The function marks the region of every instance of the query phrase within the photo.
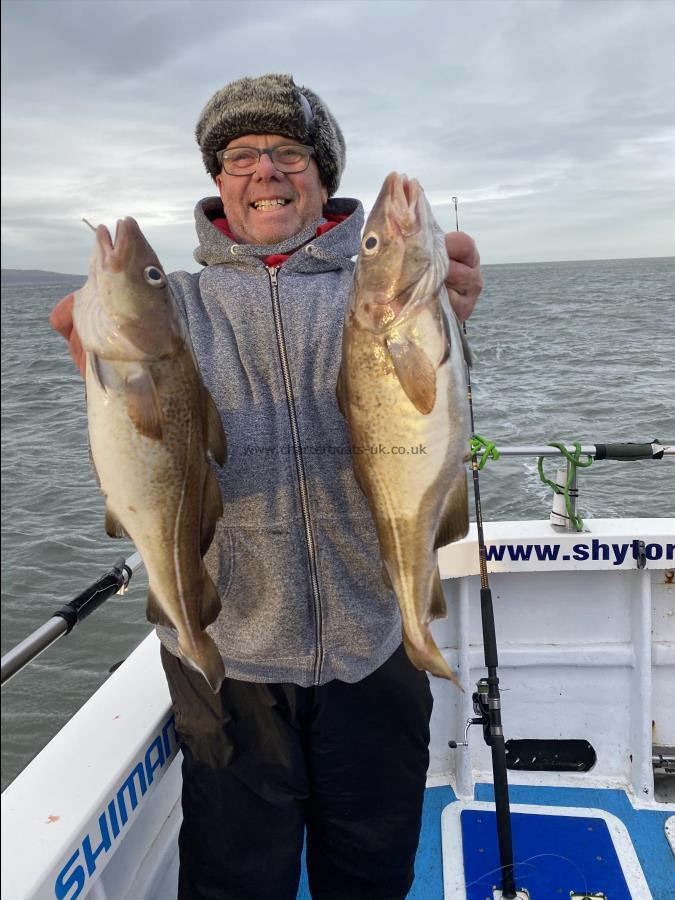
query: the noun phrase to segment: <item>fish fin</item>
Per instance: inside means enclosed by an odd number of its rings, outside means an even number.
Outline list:
[[[105,518],[105,529],[108,536],[114,538],[124,538],[128,537],[128,534],[115,515],[111,512],[110,508],[106,505]]]
[[[439,569],[436,568],[433,578],[431,594],[431,601],[429,605],[429,613],[430,620],[447,617],[447,607],[441,581]]]
[[[107,392],[100,366],[100,360],[96,353],[91,352],[88,354],[90,365],[90,370],[95,381],[103,392]]]
[[[431,634],[428,630],[423,647],[417,647],[410,642],[404,632],[403,641],[408,658],[416,668],[451,681],[464,693],[464,689],[461,685],[456,674],[451,670],[441,652],[433,640]]]
[[[385,341],[400,385],[410,400],[419,412],[425,415],[429,414],[434,407],[436,399],[436,369],[429,359],[424,350],[408,339],[401,339],[390,336]]]
[[[441,300],[440,307],[447,338],[447,345],[449,350],[452,345],[451,337],[453,330],[459,334],[460,342],[465,362],[468,367],[473,366],[473,357],[466,333],[460,324],[454,311],[450,305],[445,292]],[[453,328],[450,322],[451,317],[455,327]]]
[[[205,414],[205,442],[208,450],[213,458],[220,467],[224,465],[227,459],[227,442],[220,415],[213,399],[209,391],[203,386],[203,398]]]
[[[336,387],[336,397],[338,408],[343,418],[347,419],[346,412],[347,406],[343,381],[342,372],[342,368],[341,366],[338,376]]]
[[[386,587],[391,590],[394,590],[392,580],[390,576],[387,568],[386,563],[383,562],[381,572],[383,581]]]
[[[225,671],[222,657],[211,637],[202,632],[188,649],[184,641],[179,640],[178,647],[184,662],[191,668],[203,675],[214,693],[218,693],[225,676]]]
[[[151,624],[160,625],[171,628],[175,628],[174,624],[169,617],[164,611],[152,588],[149,588],[146,603],[146,618]]]
[[[444,334],[444,348],[442,357],[439,366],[444,364],[449,358],[452,345],[451,332],[450,324],[448,318],[447,313],[442,303],[439,308],[441,320],[442,330]]]
[[[446,498],[433,549],[437,549],[462,538],[467,534],[469,527],[469,517],[466,475],[463,471],[451,486]]]
[[[203,629],[214,622],[220,613],[222,606],[217,590],[209,574],[205,570],[204,575],[202,597],[200,607],[200,627]]]
[[[213,470],[209,467],[204,483],[202,499],[202,512],[200,546],[200,553],[202,557],[206,554],[212,542],[217,522],[223,513],[222,496],[217,478]]]
[[[88,454],[91,467],[98,487],[102,490],[101,482],[95,463],[91,447],[91,443],[89,440],[88,447]]]
[[[145,436],[157,440],[163,440],[163,416],[156,384],[151,372],[147,367],[143,367],[140,371],[127,379],[125,386],[125,391],[128,415],[138,431]]]
[[[463,329],[460,329],[460,335],[464,357],[467,366],[472,368],[473,362],[473,355],[469,344],[468,339]]]
[[[354,460],[352,468],[355,479],[360,489],[366,498],[369,499],[368,491],[366,489],[363,474],[358,466]]]

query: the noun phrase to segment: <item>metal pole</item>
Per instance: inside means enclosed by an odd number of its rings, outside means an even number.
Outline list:
[[[103,575],[71,601],[56,611],[51,618],[2,657],[1,664],[1,685],[3,686],[18,672],[62,636],[70,632],[77,623],[88,616],[113,594],[123,592],[127,587],[134,572],[143,565],[140,554],[134,553],[127,559],[122,558],[115,563],[111,570]]]

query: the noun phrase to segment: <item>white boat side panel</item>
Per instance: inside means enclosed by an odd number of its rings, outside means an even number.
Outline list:
[[[153,631],[2,794],[3,845],[2,896],[16,900],[38,900],[59,897],[69,900],[86,896],[113,855],[129,828],[157,787],[177,750],[168,690],[159,657],[159,643]]]
[[[604,787],[612,785],[627,787],[644,803],[653,801],[652,745],[675,746],[675,587],[663,562],[647,562],[647,568],[638,571],[635,559],[629,569],[606,561],[570,571],[561,561],[534,564],[511,563],[505,573],[488,564],[496,621],[505,737],[509,738],[588,739],[597,753],[597,764],[587,773],[511,772],[513,782]],[[435,700],[429,777],[434,781],[443,775],[452,781],[459,796],[472,798],[474,784],[490,771],[489,753],[479,726],[469,729],[469,748],[448,749],[448,739],[462,740],[466,720],[474,714],[471,698],[477,679],[485,675],[480,608],[480,581],[471,571],[478,567],[455,555],[452,569],[442,565],[443,584],[448,610],[448,618],[432,623],[432,634],[451,666],[457,669],[465,694],[441,679],[430,678]],[[627,544],[637,536],[651,545],[674,543],[675,519],[652,520],[595,520],[589,523],[599,547]],[[487,523],[488,538],[515,546],[541,541],[553,531],[546,522]],[[471,553],[478,557],[474,535],[441,551],[446,554],[473,538]],[[553,542],[576,536],[554,534]]]
[[[557,532],[547,521],[490,522],[484,524],[486,547],[507,546],[502,561],[488,560],[489,572],[562,571],[578,571],[637,568],[633,551],[633,541],[644,541],[648,548],[650,557],[647,561],[647,569],[672,569],[675,564],[675,518],[641,519],[594,519],[585,521],[586,530],[582,533]],[[439,564],[442,579],[479,574],[476,524],[472,523],[466,537],[439,550]],[[532,548],[529,559],[511,560],[508,545]],[[536,546],[543,555],[543,546],[558,548],[556,559],[537,559]]]
[[[98,882],[103,885],[108,896],[117,900],[150,900],[155,897],[165,899],[177,896],[177,853],[178,831],[183,820],[180,799],[182,784],[181,768],[182,756],[179,752],[154,793],[144,805],[143,812],[132,825]],[[173,887],[163,895],[157,892],[157,886],[163,882],[167,873],[172,868]]]

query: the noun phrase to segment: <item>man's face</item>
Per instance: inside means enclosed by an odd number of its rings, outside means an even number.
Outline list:
[[[314,159],[310,159],[309,167],[303,172],[290,174],[279,172],[274,166],[268,154],[263,154],[254,173],[247,175],[229,175],[223,170],[215,179],[230,228],[240,242],[257,245],[273,245],[293,236],[320,217],[328,196],[326,188],[321,184],[318,168]],[[245,135],[230,142],[226,148],[251,147],[260,149],[297,143],[280,135]],[[256,201],[282,199],[286,201],[284,205],[255,207]]]

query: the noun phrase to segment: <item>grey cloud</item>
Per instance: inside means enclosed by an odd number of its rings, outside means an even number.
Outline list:
[[[460,194],[463,227],[474,232],[486,262],[621,255],[632,245],[634,256],[674,252],[663,200],[674,192],[675,4],[669,1],[621,2],[583,0],[563,2],[328,2],[267,3],[209,2],[10,0],[4,4],[3,53],[3,265],[84,271],[91,243],[77,221],[86,212],[113,226],[116,216],[136,215],[168,268],[194,268],[192,209],[198,198],[215,192],[203,170],[192,132],[200,110],[214,91],[234,77],[286,70],[323,97],[337,117],[348,140],[347,167],[339,193],[372,202],[386,173],[395,168],[418,177],[433,200]],[[454,224],[448,206],[437,211],[446,228]]]

